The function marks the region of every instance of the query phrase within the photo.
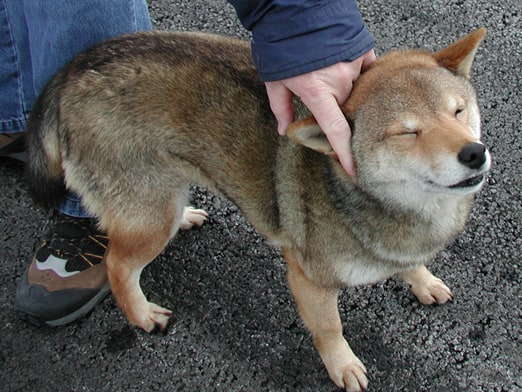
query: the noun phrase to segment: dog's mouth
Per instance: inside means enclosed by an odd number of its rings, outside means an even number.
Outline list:
[[[482,174],[477,176],[472,177],[453,185],[452,185],[448,187],[452,189],[465,188],[474,187],[480,184],[484,179],[484,175]]]

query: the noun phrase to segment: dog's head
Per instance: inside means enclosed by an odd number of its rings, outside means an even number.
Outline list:
[[[389,192],[402,197],[406,193],[417,192],[440,194],[469,195],[479,190],[484,181],[484,176],[490,165],[490,154],[481,142],[480,119],[476,96],[468,78],[475,53],[485,34],[485,29],[480,29],[444,49],[433,54],[418,50],[392,52],[380,57],[370,69],[362,75],[355,84],[350,98],[342,109],[352,125],[352,146],[356,162],[358,184],[375,192]],[[287,133],[290,138],[308,147],[326,154],[331,154],[331,147],[313,118],[308,118],[292,124]],[[397,188],[403,190],[397,194]]]

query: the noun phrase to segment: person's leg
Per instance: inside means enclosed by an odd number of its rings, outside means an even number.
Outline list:
[[[119,35],[138,31],[151,29],[151,24],[145,0],[94,0],[72,1],[42,0],[23,0],[25,4],[25,14],[28,31],[32,63],[34,91],[39,92],[44,87],[48,80],[76,54],[106,39]],[[17,2],[22,0],[11,0]]]
[[[91,0],[62,2],[54,0],[6,0],[6,22],[10,29],[12,55],[16,60],[15,74],[20,74],[18,89],[12,97],[1,97],[6,100],[20,100],[16,121],[11,130],[23,130],[29,112],[38,94],[52,76],[79,52],[105,39],[123,34],[152,29],[145,0]],[[36,325],[62,325],[75,320],[88,312],[105,297],[109,290],[103,257],[108,243],[107,237],[97,231],[94,220],[89,218],[77,195],[70,195],[61,206],[44,240],[37,250],[29,268],[19,281],[15,301],[15,308],[19,317]]]
[[[10,0],[6,2],[0,2],[0,121],[0,156],[6,156],[23,159],[24,142],[23,131],[28,110],[25,106],[25,96],[32,94],[30,89],[23,83],[25,76],[30,74],[31,67],[28,50],[20,53],[18,45],[28,47],[28,38],[25,24],[17,15],[22,12],[23,3]],[[17,37],[16,43],[14,38]]]
[[[122,34],[151,29],[151,24],[145,0],[89,0],[78,2],[62,2],[54,0],[7,0],[0,3],[0,89],[0,156],[12,156],[24,159],[18,153],[23,150],[23,130],[31,109],[40,91],[50,78],[77,53],[105,39]]]

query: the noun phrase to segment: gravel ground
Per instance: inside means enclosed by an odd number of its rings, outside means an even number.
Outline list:
[[[0,390],[11,391],[335,391],[298,316],[285,282],[285,267],[281,257],[258,236],[233,204],[202,189],[194,188],[193,204],[208,210],[211,218],[202,228],[182,233],[144,273],[141,284],[151,299],[176,311],[166,332],[149,335],[129,327],[110,296],[85,319],[58,329],[38,329],[17,320],[12,307],[17,280],[24,270],[45,225],[46,215],[31,203],[24,184],[21,164],[0,158],[0,307]],[[487,185],[477,198],[467,230],[433,261],[431,269],[451,287],[456,297],[452,304],[428,308],[417,303],[404,285],[394,278],[375,285],[345,290],[339,301],[347,339],[369,370],[370,391],[522,391],[521,306],[521,171],[522,155],[521,98],[522,32],[520,0],[493,2],[482,0],[442,0],[362,1],[358,4],[377,41],[377,53],[408,47],[440,48],[478,27],[486,26],[489,32],[477,55],[472,76],[476,85],[482,110],[484,139],[492,151],[494,164]],[[151,16],[156,29],[207,31],[248,38],[230,6],[222,0],[149,0]]]

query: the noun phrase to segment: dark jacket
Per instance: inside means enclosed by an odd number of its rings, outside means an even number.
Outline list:
[[[262,80],[267,81],[281,80],[325,67],[341,61],[353,61],[374,47],[374,38],[365,26],[360,13],[354,0],[229,0],[234,7],[244,27],[252,32],[252,48],[253,58]]]

